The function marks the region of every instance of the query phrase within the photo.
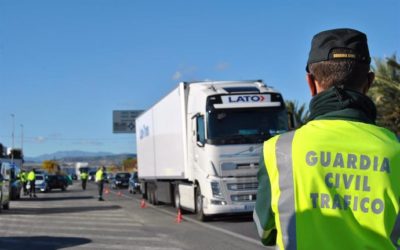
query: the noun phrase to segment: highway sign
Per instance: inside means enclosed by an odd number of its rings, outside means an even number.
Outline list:
[[[144,111],[142,110],[114,110],[113,113],[113,133],[135,133],[136,128],[135,119]]]

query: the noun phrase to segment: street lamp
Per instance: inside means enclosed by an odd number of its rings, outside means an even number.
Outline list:
[[[14,139],[15,125],[15,116],[12,112],[11,116],[12,118],[12,149],[14,149]]]
[[[23,135],[24,137],[23,131],[24,125],[22,124],[20,124],[21,130],[21,150],[23,153]]]
[[[12,112],[11,116],[12,118],[12,146],[10,154],[11,152],[11,163],[13,163],[14,158],[14,154],[13,149],[14,151],[14,138],[15,122],[15,116]]]

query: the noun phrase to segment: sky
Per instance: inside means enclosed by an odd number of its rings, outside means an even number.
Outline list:
[[[384,58],[400,52],[400,0],[326,1],[251,0],[245,1],[219,0],[186,1],[182,0],[145,0],[0,0],[0,143],[7,146],[23,147],[24,154],[31,157],[58,151],[77,150],[92,152],[136,153],[135,134],[112,134],[112,110],[146,110],[175,87],[180,81],[209,80],[246,80],[261,79],[281,92],[285,99],[308,104],[311,97],[305,81],[305,67],[312,37],[320,31],[336,28],[355,28],[367,34],[371,57]]]

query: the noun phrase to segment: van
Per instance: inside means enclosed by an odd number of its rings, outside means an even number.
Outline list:
[[[10,197],[10,183],[11,171],[11,167],[10,163],[6,162],[2,162],[0,166],[0,211],[3,209],[9,209]]]

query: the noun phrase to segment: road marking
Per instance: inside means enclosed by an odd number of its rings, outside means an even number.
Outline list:
[[[221,232],[226,234],[240,239],[257,245],[259,246],[263,246],[260,240],[256,240],[252,238],[233,232],[228,230],[210,225],[191,218],[185,217],[184,216],[183,221],[188,221],[200,226],[217,231]],[[161,212],[172,216],[176,216],[176,214],[157,207],[151,204],[147,203],[147,201],[146,200],[146,205],[156,210]],[[136,202],[140,204],[140,200],[134,197],[125,195],[126,194],[121,194],[121,196],[135,200]],[[109,192],[117,195],[117,193],[111,190]]]

